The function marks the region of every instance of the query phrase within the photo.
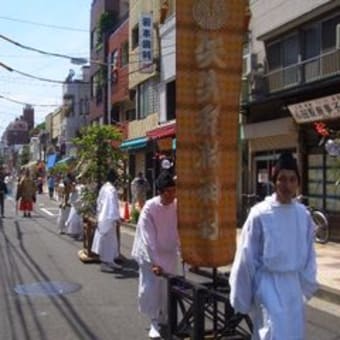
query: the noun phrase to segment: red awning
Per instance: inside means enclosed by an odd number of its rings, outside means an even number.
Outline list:
[[[146,134],[149,138],[154,139],[159,139],[174,136],[176,135],[176,124],[174,123],[172,124],[171,124],[159,127],[158,128],[147,132]]]

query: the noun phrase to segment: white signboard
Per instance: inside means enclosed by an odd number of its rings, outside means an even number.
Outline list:
[[[318,121],[328,119],[332,119],[340,117],[340,94],[336,94],[329,96],[320,98],[313,100],[300,103],[288,106],[290,112],[297,123],[304,123]]]
[[[153,45],[152,41],[153,31],[153,21],[152,14],[145,13],[140,16],[139,29],[139,71],[143,73],[148,73],[153,72],[153,50],[152,52]]]

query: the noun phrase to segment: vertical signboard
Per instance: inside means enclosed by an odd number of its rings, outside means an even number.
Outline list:
[[[153,71],[152,64],[153,66],[153,55],[152,51],[153,47],[152,38],[153,34],[153,19],[152,14],[148,13],[144,13],[140,15],[139,28],[139,60],[140,72],[144,72],[144,73]]]
[[[236,207],[238,118],[242,64],[242,50],[246,0],[180,0],[176,7],[176,95],[177,101],[176,105],[177,153],[176,160],[179,230],[184,261],[192,265],[214,267],[225,265],[231,262],[234,256],[236,241]]]

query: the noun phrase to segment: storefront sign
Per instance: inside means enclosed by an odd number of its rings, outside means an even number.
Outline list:
[[[340,94],[336,94],[334,95],[320,98],[313,100],[300,103],[288,106],[289,110],[297,123],[304,123],[336,118],[340,117]]]
[[[153,60],[152,45],[153,21],[152,14],[145,13],[140,16],[139,27],[139,60],[140,72],[144,73],[153,72]]]
[[[237,146],[239,101],[242,61],[242,47],[246,1],[242,0],[221,1],[217,0],[181,0],[177,5],[176,23],[177,41],[176,67],[177,119],[177,155],[176,159],[178,208],[178,216],[182,255],[185,262],[198,266],[217,267],[231,263],[235,252],[236,220]]]

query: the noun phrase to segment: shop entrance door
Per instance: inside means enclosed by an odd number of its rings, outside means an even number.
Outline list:
[[[255,191],[259,199],[259,200],[263,200],[267,196],[272,194],[273,190],[273,185],[271,181],[271,177],[274,165],[277,161],[279,154],[271,154],[263,155],[255,157]]]

